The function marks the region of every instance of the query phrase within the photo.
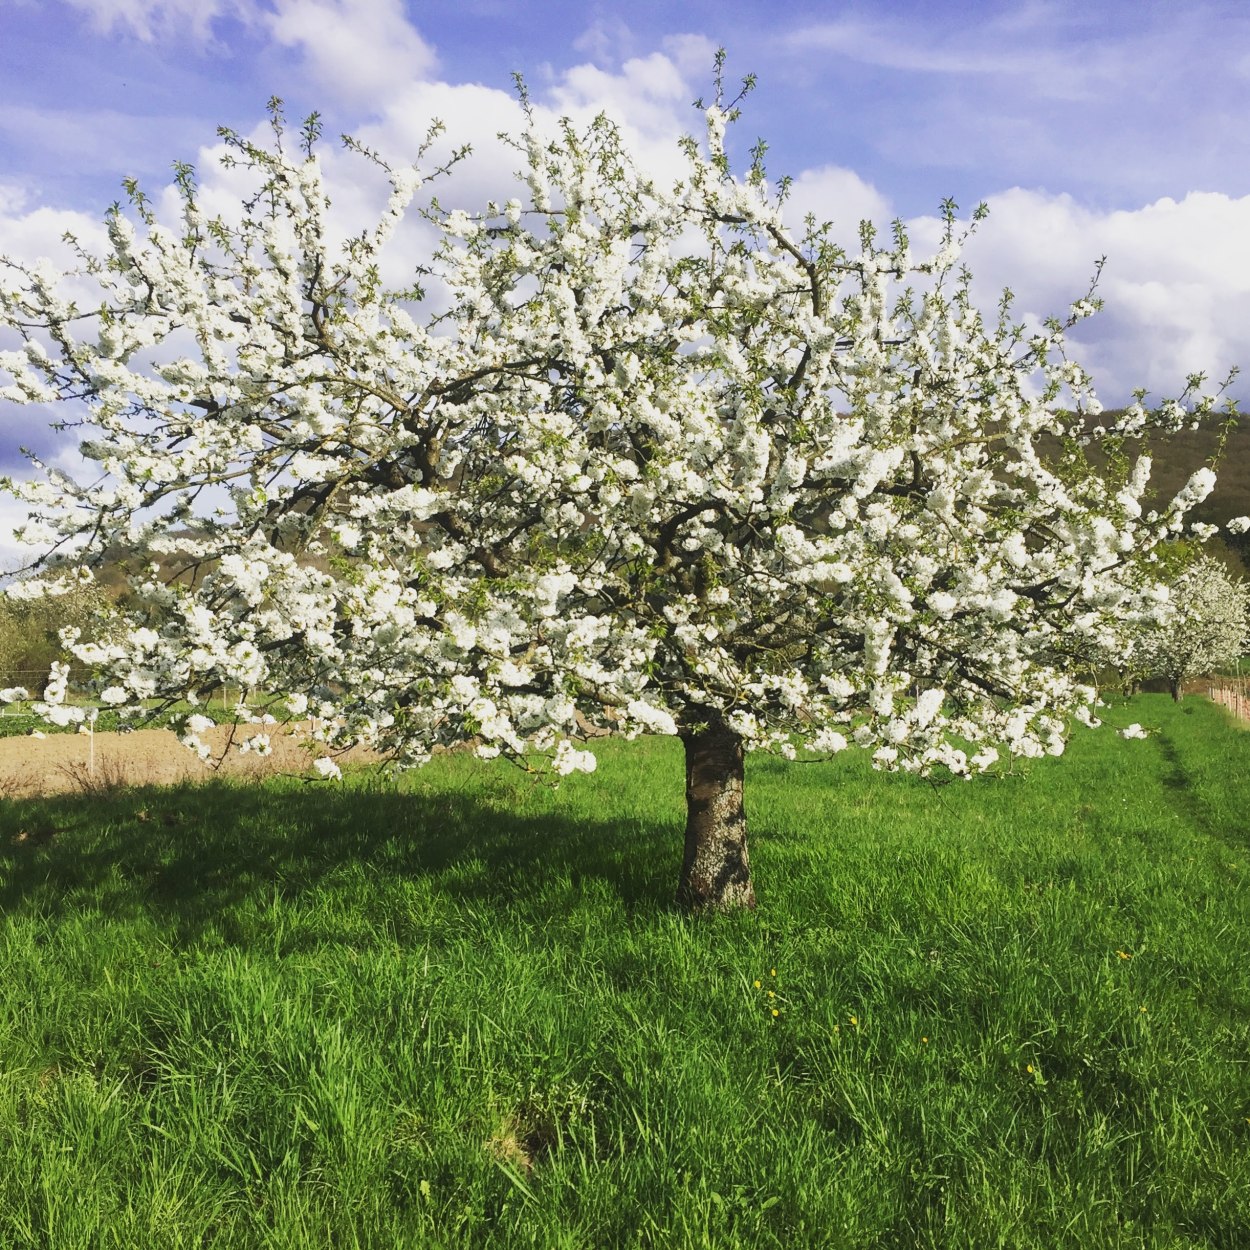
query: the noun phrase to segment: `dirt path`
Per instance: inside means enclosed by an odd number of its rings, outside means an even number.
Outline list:
[[[150,729],[128,733],[95,733],[93,768],[91,740],[86,734],[51,734],[41,739],[25,736],[0,739],[0,796],[21,796],[90,790],[117,785],[169,784],[213,778],[215,771],[182,746],[170,730]],[[259,777],[283,772],[311,776],[310,753],[281,727],[241,727],[219,771],[221,775]],[[238,752],[237,742],[260,731],[269,733],[273,754],[264,757]],[[221,726],[201,736],[218,756],[226,746],[230,729]],[[365,761],[373,757],[359,748],[347,754],[346,760]]]

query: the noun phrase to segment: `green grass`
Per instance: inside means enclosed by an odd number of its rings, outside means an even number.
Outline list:
[[[548,791],[511,769],[443,756],[398,789],[361,776],[340,791],[281,782],[4,803],[0,817],[0,1247],[617,1247],[1247,1247],[1250,1239],[1250,741],[1206,701],[1144,696],[1107,714],[1158,728],[1146,742],[1082,731],[1065,757],[999,780],[942,786],[870,773],[859,757],[810,766],[755,759],[747,778],[758,911],[691,921],[672,909],[682,826],[680,750],[671,740],[602,744],[599,771]]]
[[[85,698],[71,697],[68,702],[78,704],[88,710],[94,707],[97,713],[95,728],[97,732],[110,732],[125,728],[169,728],[177,718],[193,711],[208,715],[222,723],[231,723],[235,706],[215,699],[195,706],[182,702],[159,707],[154,699],[146,705],[152,709],[143,719],[124,718],[113,708],[94,704]],[[30,709],[29,703],[22,702],[6,706],[0,705],[0,738],[22,736],[37,731],[47,734],[66,733],[78,733],[79,722],[64,726],[51,725]]]

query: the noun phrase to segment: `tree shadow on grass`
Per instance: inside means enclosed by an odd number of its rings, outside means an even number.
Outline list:
[[[682,851],[677,823],[641,819],[627,811],[594,819],[553,811],[519,813],[480,793],[407,792],[391,787],[251,786],[220,783],[132,789],[101,796],[67,796],[0,803],[0,914],[33,913],[54,920],[88,910],[119,918],[146,914],[189,939],[237,909],[274,900],[291,901],[338,889],[369,898],[369,884],[422,879],[449,901],[506,909],[518,922],[551,920],[553,905],[574,904],[584,891],[615,897],[626,912],[669,909]]]
[[[1228,839],[1230,832],[1219,819],[1213,818],[1209,805],[1199,790],[1176,744],[1167,732],[1156,735],[1154,742],[1162,762],[1160,777],[1174,810],[1188,823],[1208,837]]]

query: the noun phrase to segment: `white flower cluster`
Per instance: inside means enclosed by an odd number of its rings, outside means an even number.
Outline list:
[[[62,727],[73,725],[83,726],[87,716],[87,710],[83,707],[65,703],[68,691],[69,665],[63,662],[52,662],[48,680],[43,691],[43,699],[32,704],[32,710],[50,724]]]
[[[0,292],[0,325],[23,346],[0,354],[9,402],[74,404],[97,475],[10,485],[46,538],[77,546],[85,566],[121,549],[138,554],[127,627],[71,642],[74,655],[100,673],[101,700],[122,710],[224,686],[265,692],[333,751],[358,742],[418,764],[439,744],[475,738],[480,756],[545,754],[558,774],[594,768],[594,755],[576,745],[589,728],[682,735],[719,717],[751,747],[830,754],[861,747],[879,767],[972,774],[1010,755],[1058,754],[1072,713],[1092,719],[1093,690],[1072,677],[1071,638],[1092,649],[1116,645],[1117,617],[1155,610],[1148,553],[1177,533],[1213,483],[1201,470],[1160,515],[1144,510],[1148,457],[1116,489],[1067,450],[1091,437],[1057,398],[1097,412],[1088,377],[1068,359],[1061,334],[985,324],[955,263],[963,235],[951,215],[937,257],[914,262],[905,237],[850,257],[815,228],[792,232],[765,177],[735,178],[724,155],[725,111],[709,109],[705,148],[689,142],[685,178],[662,185],[637,168],[608,120],[517,140],[524,169],[515,197],[477,214],[422,204],[442,239],[420,272],[430,300],[393,294],[381,281],[395,224],[430,180],[415,169],[391,174],[394,193],[379,227],[337,244],[317,162],[226,136],[228,159],[266,191],[231,224],[209,220],[185,179],[178,230],[163,227],[146,207],[109,215],[109,253],[88,265],[102,315],[77,319],[53,272],[12,263]],[[1154,414],[1134,408],[1133,430],[1199,419],[1213,401],[1189,395]],[[50,719],[73,715],[55,677],[43,700]],[[203,756],[208,718],[190,716],[183,740]],[[1092,298],[1072,305],[1074,320],[1096,311]],[[338,777],[335,760],[322,755],[316,773]],[[263,733],[243,744],[252,753],[271,749]]]

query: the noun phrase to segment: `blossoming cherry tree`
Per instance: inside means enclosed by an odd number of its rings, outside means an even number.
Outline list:
[[[744,174],[733,173],[724,136],[736,109],[721,102],[705,108],[706,138],[683,142],[684,176],[665,184],[638,167],[608,118],[543,134],[534,114],[514,144],[521,170],[512,199],[449,212],[427,193],[437,171],[383,164],[391,195],[378,223],[338,244],[311,122],[296,145],[275,107],[270,144],[223,132],[227,160],[254,188],[232,220],[208,215],[192,169],[178,167],[179,219],[162,221],[139,191],[109,213],[104,254],[80,250],[76,301],[49,266],[6,263],[0,322],[22,341],[0,357],[10,403],[61,403],[97,470],[77,481],[59,470],[9,487],[26,503],[51,576],[92,568],[118,550],[134,554],[127,625],[105,637],[71,636],[72,653],[97,670],[105,700],[135,710],[155,696],[195,699],[222,685],[266,692],[336,747],[360,742],[417,764],[437,745],[472,740],[479,756],[548,761],[557,774],[594,768],[587,731],[677,734],[685,748],[688,819],[678,898],[691,909],[753,904],[743,801],[743,755],[749,749],[828,756],[859,747],[880,767],[967,776],[992,766],[1001,751],[1027,756],[1061,752],[1068,718],[1087,714],[1096,694],[1066,664],[1070,639],[1097,640],[1152,587],[1147,557],[1213,484],[1206,470],[1156,513],[1144,509],[1149,461],[1117,477],[1093,473],[1081,452],[1098,409],[1086,374],[1065,355],[1064,330],[1097,308],[1092,297],[1036,329],[979,313],[958,260],[961,233],[951,204],[937,255],[917,259],[901,226],[882,244],[868,226],[848,251],[819,220],[795,225],[757,150]],[[388,243],[413,223],[437,239],[402,291],[387,287]],[[1104,437],[1190,420],[1213,403],[1190,392],[1151,414],[1138,403]]]

